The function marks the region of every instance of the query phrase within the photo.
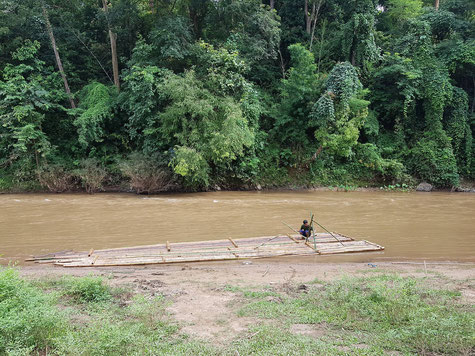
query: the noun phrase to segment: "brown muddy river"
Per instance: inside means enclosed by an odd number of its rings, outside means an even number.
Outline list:
[[[44,194],[0,195],[0,256],[0,263],[5,264],[12,260],[21,260],[30,255],[69,249],[85,250],[171,242],[273,235],[291,232],[281,221],[298,228],[304,218],[309,218],[310,211],[314,212],[319,223],[331,230],[359,239],[366,239],[386,247],[385,252],[334,256],[304,257],[317,261],[337,261],[432,260],[475,262],[475,194],[452,193],[324,192],[286,192],[220,192],[147,196],[139,196],[131,194],[64,194],[58,195]]]

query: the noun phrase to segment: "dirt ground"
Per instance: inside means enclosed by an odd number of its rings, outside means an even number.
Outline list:
[[[104,276],[112,286],[124,286],[130,288],[136,293],[140,293],[150,296],[163,295],[172,301],[168,309],[174,319],[180,323],[184,332],[197,338],[212,341],[216,343],[225,343],[239,333],[246,331],[255,320],[248,317],[239,317],[235,314],[238,295],[229,287],[258,288],[270,287],[277,290],[287,288],[306,288],[306,284],[315,280],[330,281],[346,275],[362,276],[377,273],[397,273],[404,276],[427,277],[428,281],[436,287],[458,289],[461,293],[461,302],[475,305],[475,263],[429,263],[425,266],[420,262],[385,262],[373,264],[361,263],[311,263],[280,259],[262,260],[242,260],[222,262],[198,263],[121,267],[83,268],[69,268],[34,264],[21,266],[21,274],[28,279],[48,277],[60,277],[64,275],[83,276],[92,274]],[[296,332],[304,334],[318,332],[318,330],[307,330],[296,325]]]

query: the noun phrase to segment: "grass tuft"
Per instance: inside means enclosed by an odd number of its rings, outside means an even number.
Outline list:
[[[85,277],[68,277],[63,280],[65,289],[64,293],[72,298],[76,301],[82,303],[97,303],[110,301],[112,298],[111,288],[107,285],[106,285],[101,277],[93,276],[89,276]]]

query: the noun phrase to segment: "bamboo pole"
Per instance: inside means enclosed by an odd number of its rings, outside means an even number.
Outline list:
[[[345,245],[337,238],[328,230],[320,224],[317,222],[312,218],[312,222],[316,222],[315,223],[326,231],[334,238],[343,246]]]
[[[262,243],[253,249],[257,249],[262,246],[275,239],[281,236],[277,235]]]
[[[298,244],[299,244],[299,241],[294,238],[289,234],[286,234],[291,240]]]
[[[314,245],[315,251],[316,249],[316,243],[315,234],[315,230],[313,226],[314,216],[312,212],[310,212],[311,214],[311,228],[313,235]]]
[[[233,244],[235,248],[238,248],[238,245],[234,242],[232,238],[228,238],[229,241]]]
[[[281,222],[286,225],[288,227],[293,231],[300,235],[301,235],[300,232],[299,232],[293,228],[288,224],[283,221]]]
[[[150,248],[121,248],[105,250],[93,250],[94,255],[98,254],[102,257],[112,256],[118,254],[130,256],[133,255],[139,255],[162,254],[164,249],[166,249],[166,244],[150,245]],[[229,240],[218,240],[211,241],[207,244],[199,243],[174,243],[174,253],[188,253],[195,252],[204,253],[208,251],[214,251],[228,247],[224,244],[229,244]],[[264,241],[264,238],[243,239],[239,239],[235,241],[241,248],[254,249],[260,248],[265,245],[269,245],[265,248],[271,248],[275,246],[283,246],[288,245],[292,242],[286,239],[290,236],[277,235]],[[86,257],[91,253],[85,252],[62,251],[54,254],[44,255],[26,259],[28,261],[43,261],[63,259],[73,259]],[[320,238],[317,244],[333,244],[340,241],[334,239],[329,236]],[[345,241],[352,242],[350,238],[345,237]],[[256,246],[255,244],[260,241],[263,242]],[[291,240],[295,238],[291,234]]]

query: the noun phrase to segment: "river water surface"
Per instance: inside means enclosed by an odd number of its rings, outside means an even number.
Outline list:
[[[291,232],[281,221],[298,228],[304,218],[308,219],[311,211],[315,214],[318,222],[329,229],[357,239],[365,239],[385,246],[385,252],[334,256],[320,256],[312,257],[316,262],[329,261],[432,260],[475,262],[475,195],[466,193],[438,193],[336,192],[320,191],[302,192],[286,191],[282,192],[221,192],[143,196],[128,194],[63,194],[59,195],[45,194],[0,195],[0,256],[0,263],[5,264],[12,260],[23,260],[26,256],[64,250],[86,250],[180,241],[188,241],[273,235]]]

